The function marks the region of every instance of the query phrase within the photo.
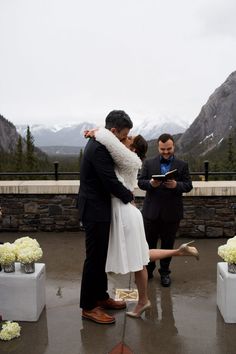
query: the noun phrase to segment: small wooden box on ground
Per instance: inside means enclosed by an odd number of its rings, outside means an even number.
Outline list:
[[[217,305],[226,323],[236,323],[236,274],[228,273],[228,264],[225,262],[219,262],[217,265]]]
[[[41,263],[35,263],[35,272],[30,274],[26,274],[21,271],[20,263],[15,263],[16,272],[10,273],[6,273],[2,270],[0,273],[0,313],[2,316],[3,320],[26,321],[37,321],[45,305],[45,264]]]

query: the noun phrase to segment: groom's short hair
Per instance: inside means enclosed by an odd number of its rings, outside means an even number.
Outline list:
[[[119,131],[125,128],[131,129],[133,126],[133,124],[130,118],[127,113],[126,113],[122,110],[112,110],[107,116],[105,122],[105,128],[109,129],[110,130],[111,128],[115,128]]]

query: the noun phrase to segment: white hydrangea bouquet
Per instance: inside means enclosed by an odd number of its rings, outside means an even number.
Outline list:
[[[16,248],[17,261],[18,261],[24,264],[35,262],[39,260],[42,256],[43,252],[39,244],[36,239],[33,239],[27,236],[15,240],[14,244]]]
[[[229,271],[235,273],[236,271],[236,236],[234,236],[234,237],[227,240],[227,243],[218,247],[218,255],[226,262],[228,262],[228,267]],[[234,270],[235,268],[235,272]]]
[[[20,326],[17,322],[7,321],[6,322],[2,324],[2,328],[0,331],[0,339],[6,341],[8,341],[14,338],[16,338],[20,336],[21,327]]]
[[[2,245],[0,245],[0,264],[4,266],[5,265],[10,265],[10,264],[15,262],[16,258],[16,254],[17,252],[16,247],[15,245],[8,242],[7,242]]]

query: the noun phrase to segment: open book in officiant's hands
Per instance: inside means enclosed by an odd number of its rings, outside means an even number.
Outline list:
[[[152,178],[155,180],[162,181],[166,181],[170,179],[174,179],[177,173],[177,169],[173,169],[175,170],[172,170],[163,175],[152,175]]]

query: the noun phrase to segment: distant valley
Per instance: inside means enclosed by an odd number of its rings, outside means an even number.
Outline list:
[[[84,122],[77,125],[72,125],[68,127],[62,127],[59,129],[55,127],[47,127],[43,125],[34,125],[30,126],[30,130],[34,138],[34,142],[36,146],[40,147],[41,150],[50,155],[61,154],[78,154],[81,148],[83,148],[87,142],[83,135],[84,130],[94,128],[96,125],[90,122]],[[155,139],[164,132],[168,132],[172,134],[182,133],[186,130],[187,126],[186,124],[179,125],[178,123],[169,121],[165,123],[159,122],[155,123],[148,121],[136,126],[131,130],[133,135],[141,134],[148,140]],[[16,127],[19,134],[25,137],[27,125],[17,125]]]

